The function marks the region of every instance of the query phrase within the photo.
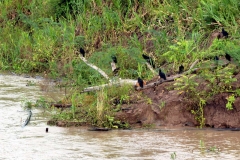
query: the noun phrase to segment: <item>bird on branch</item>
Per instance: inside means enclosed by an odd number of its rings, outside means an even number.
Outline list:
[[[159,69],[159,79],[163,79],[166,80],[166,76],[164,72],[163,73],[161,69]]]

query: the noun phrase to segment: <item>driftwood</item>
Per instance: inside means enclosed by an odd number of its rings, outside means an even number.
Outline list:
[[[81,93],[94,91],[99,90],[100,90],[106,87],[117,86],[121,86],[126,84],[135,85],[137,81],[138,80],[128,79],[118,79],[118,80],[110,82],[110,83],[97,86],[89,87],[84,89]]]
[[[31,110],[29,110],[28,116],[26,120],[23,122],[22,127],[22,128],[26,126],[30,121],[32,114]]]
[[[198,58],[190,67],[191,70],[199,61]]]
[[[71,104],[53,104],[51,105],[57,108],[69,108],[73,105]]]
[[[109,80],[109,76],[102,70],[96,66],[90,63],[82,56],[81,57],[81,53],[79,56],[81,59],[83,61],[89,66],[99,72],[102,76],[108,80]]]

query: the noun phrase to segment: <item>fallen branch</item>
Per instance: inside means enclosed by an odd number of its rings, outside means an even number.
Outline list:
[[[96,66],[90,63],[82,56],[81,57],[81,53],[79,56],[81,59],[83,61],[89,66],[99,72],[102,76],[108,80],[109,80],[109,76],[102,70]]]
[[[175,75],[171,77],[167,77],[167,79],[166,80],[162,80],[150,83],[146,85],[142,88],[140,87],[136,87],[136,90],[141,90],[154,87],[165,82],[169,82],[173,81],[177,78],[180,78],[181,76],[190,74],[200,69],[204,69],[202,68],[192,68],[199,62],[198,58],[196,61],[194,61],[192,65],[191,65],[189,70],[184,72],[185,73]],[[82,91],[81,92],[81,93],[95,91],[100,90],[106,87],[117,86],[121,86],[127,84],[133,85],[135,86],[137,82],[137,80],[129,79],[119,79],[115,81],[111,81],[110,79],[110,83],[97,86],[94,86],[86,88]],[[109,80],[109,78],[107,74],[99,68],[94,65],[89,63],[85,58],[80,55],[80,58],[88,65],[99,72],[101,74],[107,79]],[[151,64],[146,63],[148,67],[152,72],[152,73],[157,74],[150,65]],[[222,65],[220,65],[224,67],[230,63],[228,62],[226,63]],[[218,66],[215,66],[211,67],[207,67],[210,69],[218,68],[216,67]]]
[[[198,58],[190,67],[189,69],[191,69],[199,62]]]
[[[105,84],[98,86],[89,87],[84,89],[81,93],[93,91],[100,90],[106,87],[117,86],[121,86],[126,84],[135,85],[137,81],[138,80],[126,79],[118,79],[120,80],[113,81],[107,84]]]

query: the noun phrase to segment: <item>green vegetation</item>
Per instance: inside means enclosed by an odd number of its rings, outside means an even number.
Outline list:
[[[220,56],[228,52],[233,58],[236,65],[240,64],[240,43],[239,39],[240,35],[240,6],[238,0],[226,0],[218,1],[201,0],[197,1],[189,0],[164,0],[158,1],[112,0],[46,0],[42,2],[35,0],[5,0],[0,2],[0,36],[2,40],[0,46],[0,67],[1,71],[10,70],[19,73],[44,73],[47,77],[55,79],[60,78],[64,81],[61,83],[71,91],[70,96],[64,101],[73,103],[71,109],[63,111],[53,118],[60,119],[70,119],[89,122],[94,125],[110,127],[114,127],[118,122],[113,119],[114,111],[119,110],[119,105],[130,101],[130,87],[105,89],[94,94],[79,94],[84,87],[106,83],[102,76],[79,59],[76,53],[81,46],[85,49],[87,60],[100,68],[113,78],[110,63],[112,54],[118,57],[119,77],[136,79],[139,75],[145,79],[152,79],[154,75],[148,70],[142,57],[143,53],[151,56],[159,67],[164,65],[164,71],[173,73],[177,73],[178,68],[182,63],[186,69],[197,59],[201,60],[212,59],[216,55]],[[177,81],[176,88],[188,98],[191,109],[202,126],[204,125],[203,108],[207,100],[218,93],[225,92],[234,92],[234,96],[239,96],[239,92],[232,89],[231,84],[235,79],[231,77],[235,69],[235,65],[223,68],[219,67],[214,72],[207,68],[212,62],[197,65],[205,68],[196,76],[184,76]],[[229,39],[214,39],[211,34],[216,31],[220,31],[224,27],[229,33]],[[206,89],[199,91],[196,86],[201,85],[204,80],[210,82]],[[230,95],[226,108],[231,109],[234,101]],[[111,108],[113,99],[121,102],[115,106],[117,108]],[[153,103],[149,99],[148,104]],[[161,108],[166,104],[162,103]]]
[[[203,112],[203,108],[206,104],[206,101],[212,98],[213,98],[214,95],[225,92],[236,92],[231,88],[231,84],[237,80],[236,78],[232,78],[233,72],[234,71],[230,68],[227,67],[223,68],[218,68],[214,70],[214,73],[211,73],[212,71],[208,69],[204,70],[197,75],[183,75],[181,78],[177,79],[175,84],[175,88],[177,91],[178,89],[180,94],[184,94],[185,100],[188,105],[190,108],[191,112],[195,115],[195,119],[199,122],[201,128],[206,125],[205,124],[205,120]],[[225,107],[229,110],[234,108],[231,107],[235,100],[234,95],[228,97],[228,102]]]
[[[177,157],[175,152],[174,152],[172,153],[171,154],[171,160],[175,160],[176,158]]]

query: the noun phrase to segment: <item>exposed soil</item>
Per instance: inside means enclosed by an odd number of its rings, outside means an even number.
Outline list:
[[[142,127],[150,125],[154,125],[156,127],[160,127],[167,126],[165,127],[177,126],[175,127],[188,126],[193,127],[199,125],[194,116],[191,112],[189,104],[185,101],[183,95],[178,94],[178,91],[168,88],[173,86],[174,82],[168,82],[160,85],[155,88],[151,88],[140,91],[133,97],[137,100],[133,103],[127,104],[122,105],[122,111],[116,113],[116,118],[120,120],[129,122],[132,127]],[[233,93],[220,93],[222,94],[215,95],[212,99],[208,100],[204,108],[204,114],[206,127],[219,128],[240,128],[240,97],[237,97],[233,105],[233,110],[226,110],[227,97]],[[237,78],[237,82],[233,83],[232,87],[236,89],[240,87],[240,72],[234,77]]]
[[[141,91],[137,91],[132,94],[129,102],[124,102],[121,106],[121,110],[118,112],[116,112],[115,119],[120,120],[124,122],[128,122],[133,128],[144,127],[150,127],[152,126],[157,128],[160,127],[194,127],[199,126],[199,123],[196,121],[194,116],[191,112],[191,108],[189,100],[184,99],[184,95],[179,93],[179,91],[173,89],[173,84],[176,82],[167,82],[159,85],[154,88],[145,89]],[[207,101],[204,107],[205,127],[218,128],[224,128],[222,129],[231,128],[240,128],[240,97],[235,97],[235,101],[233,105],[233,110],[227,110],[226,107],[227,101],[227,97],[233,93],[221,93],[216,95]],[[84,122],[79,122],[57,121],[51,120],[47,123],[51,125],[56,125],[61,127],[78,126],[89,126]],[[232,88],[235,89],[240,88],[240,73],[234,75],[237,81],[232,84]],[[206,81],[197,87],[199,89],[203,89],[207,90],[210,89],[204,86],[208,83]],[[147,83],[156,82],[157,80],[157,76],[156,78]]]

